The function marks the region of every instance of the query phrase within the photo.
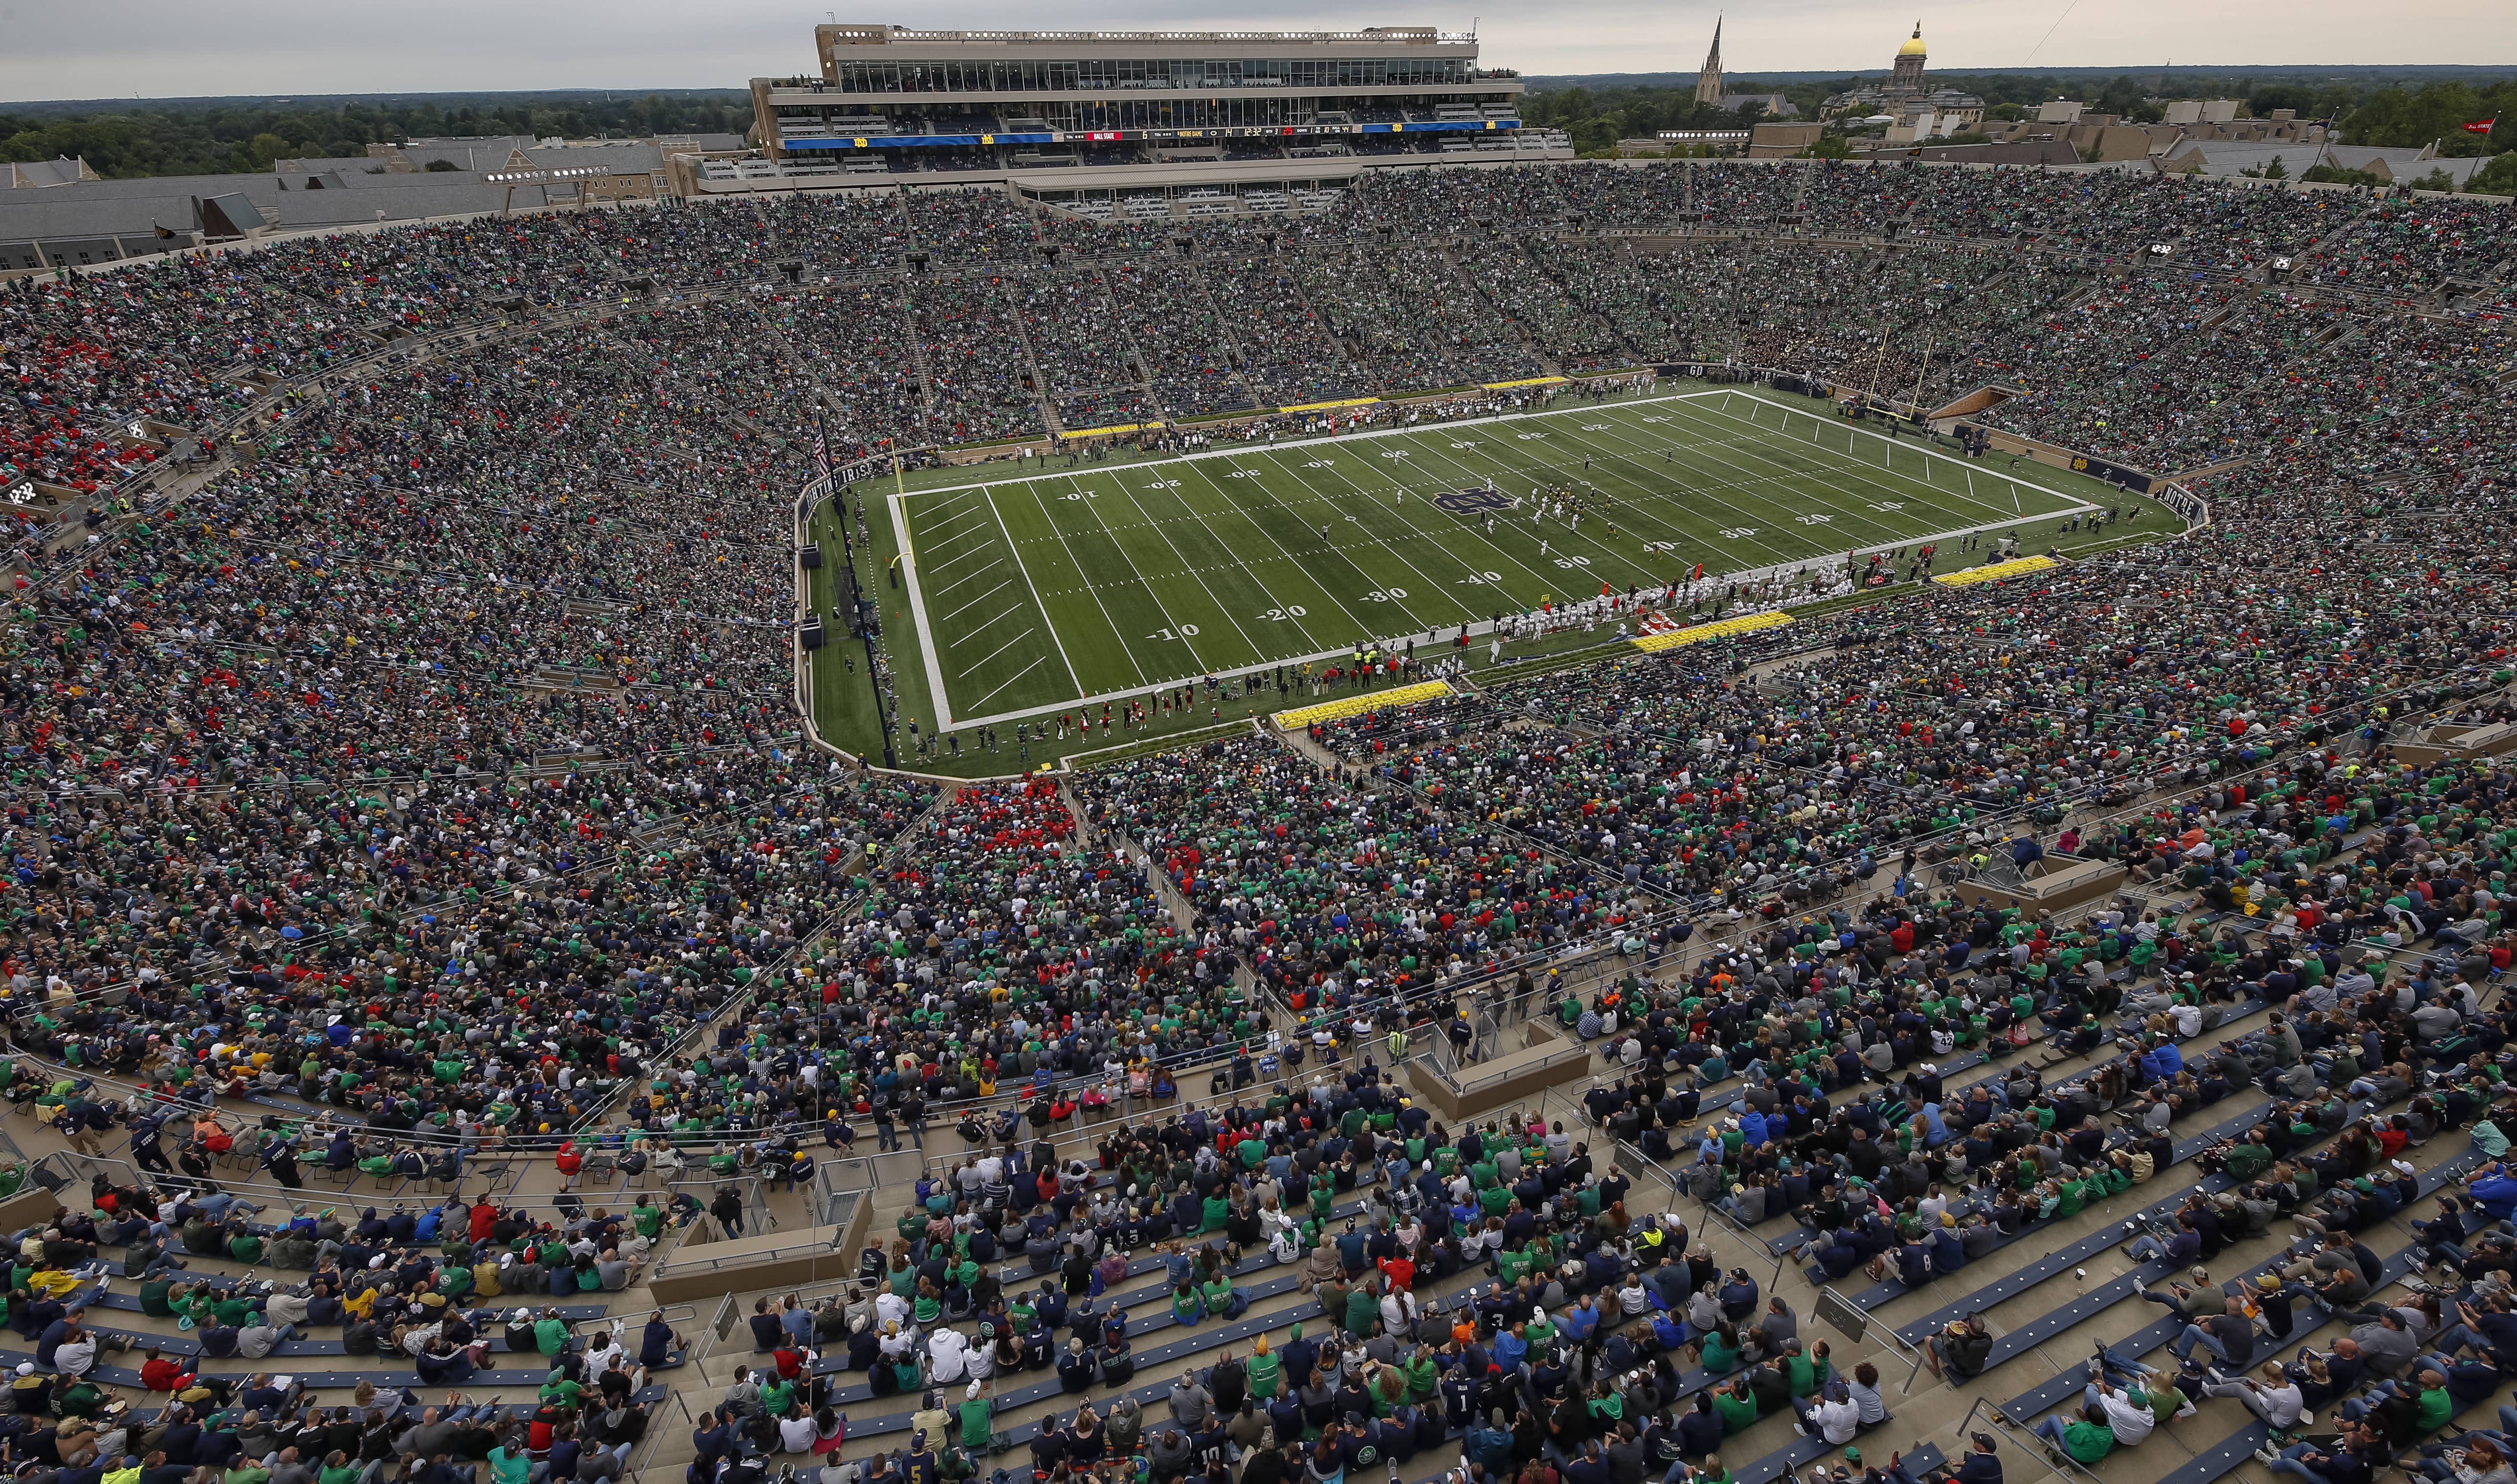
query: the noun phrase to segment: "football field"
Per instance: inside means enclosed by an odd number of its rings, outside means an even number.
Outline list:
[[[1686,578],[1700,563],[1709,581],[1840,565],[1846,555],[2024,525],[2093,507],[2010,469],[2007,456],[1974,461],[1740,391],[1716,390],[1268,445],[1242,444],[1109,468],[1052,458],[1036,472],[886,496],[917,627],[915,657],[948,725],[998,724],[1192,679],[1343,656],[1358,642],[1483,633],[1498,615]],[[1578,525],[1552,514],[1559,494],[1581,502]]]

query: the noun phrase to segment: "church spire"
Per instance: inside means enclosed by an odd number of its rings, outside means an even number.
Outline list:
[[[1721,40],[1722,19],[1717,15],[1717,26],[1708,56],[1700,71],[1694,97],[1696,102],[1718,106],[1723,93],[1723,70],[1721,55]]]

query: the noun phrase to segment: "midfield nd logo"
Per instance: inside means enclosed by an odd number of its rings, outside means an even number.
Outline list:
[[[1440,493],[1432,498],[1437,507],[1454,514],[1466,516],[1483,512],[1509,510],[1512,503],[1508,497],[1491,488],[1475,488]]]

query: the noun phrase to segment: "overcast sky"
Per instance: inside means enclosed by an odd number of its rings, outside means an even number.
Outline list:
[[[566,87],[731,87],[810,64],[810,27],[829,13],[747,0],[698,5],[658,0],[425,0],[421,2],[230,0],[214,5],[155,0],[0,0],[0,102],[83,98],[524,90]],[[1920,14],[1934,67],[2193,64],[2493,64],[2517,62],[2517,34],[2504,0],[2433,0],[2378,18],[2363,0],[2256,0],[2216,6],[2158,0],[1944,0]],[[1700,64],[1718,6],[1658,0],[1556,0],[1542,4],[1465,0],[1449,11],[1409,0],[1352,8],[1257,0],[1226,12],[1142,0],[1049,6],[970,0],[960,5],[839,11],[840,21],[965,27],[1220,28],[1343,28],[1368,24],[1478,25],[1488,64],[1546,73],[1691,70]],[[1731,72],[1884,68],[1917,16],[1847,0],[1771,0],[1732,16],[1726,26],[1726,59]]]

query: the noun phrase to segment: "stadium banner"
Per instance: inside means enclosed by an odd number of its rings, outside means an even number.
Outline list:
[[[1429,700],[1452,694],[1452,688],[1444,681],[1427,681],[1391,689],[1276,712],[1272,718],[1278,725],[1290,729],[1300,729],[1383,708]]]
[[[2146,472],[2085,455],[2074,454],[2068,465],[2071,470],[2092,475],[2135,492],[2150,493],[2158,482]]]
[[[1938,575],[1932,579],[1940,585],[1953,587],[1996,581],[2060,566],[2054,558],[2039,555],[2022,558]]]
[[[1065,431],[1059,436],[1070,439],[1078,439],[1101,436],[1110,436],[1140,431],[1157,430],[1163,426],[1158,423],[1131,423],[1119,425],[1109,425],[1087,429]]]
[[[2210,517],[2208,504],[2185,487],[2176,483],[2161,482],[2148,491],[2153,498],[2192,526],[2207,523]]]
[[[1545,376],[1481,384],[1479,389],[1493,391],[1539,386],[1568,384],[1569,378],[1559,375]]]
[[[1779,610],[1768,610],[1755,614],[1680,628],[1640,633],[1631,640],[1642,653],[1656,654],[1705,641],[1776,628],[1793,622],[1791,615]]]
[[[1382,399],[1371,397],[1349,399],[1282,406],[1277,409],[1280,413],[1294,413],[1328,410],[1345,407],[1368,405],[1378,403]]]
[[[1059,135],[1036,132],[1019,134],[902,135],[783,139],[779,143],[781,148],[796,150],[893,148],[950,147],[971,148],[1000,145],[1056,143]]]

